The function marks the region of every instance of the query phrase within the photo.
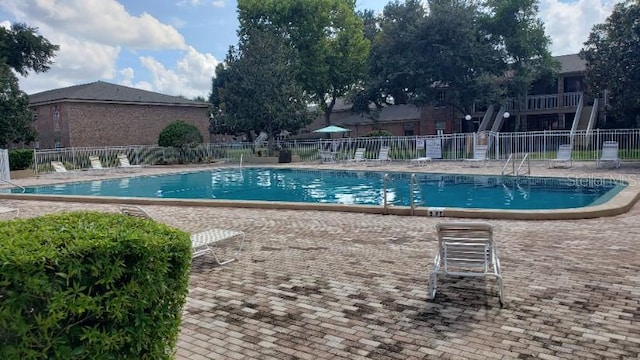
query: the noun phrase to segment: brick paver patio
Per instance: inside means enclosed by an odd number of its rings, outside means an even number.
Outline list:
[[[217,226],[246,231],[245,249],[237,261],[220,267],[209,257],[196,258],[193,263],[190,288],[178,344],[177,359],[529,359],[637,359],[640,352],[640,207],[637,203],[627,214],[614,217],[568,221],[521,221],[489,220],[495,226],[505,284],[506,306],[500,309],[493,281],[444,279],[434,302],[426,299],[427,280],[436,246],[434,225],[443,218],[409,217],[333,212],[194,207],[145,206],[146,210],[157,220],[190,232]],[[0,200],[0,206],[18,207],[23,218],[52,212],[85,209],[117,212],[117,205]],[[613,176],[640,181],[640,169],[627,165],[611,174],[588,164],[565,170],[548,170],[543,166],[536,167],[533,174],[550,173],[561,176]],[[415,171],[499,172],[499,165],[478,169],[461,169],[459,164],[443,163]],[[41,178],[15,180],[24,184],[47,181]]]

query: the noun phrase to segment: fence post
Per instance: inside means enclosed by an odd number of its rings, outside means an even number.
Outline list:
[[[10,168],[8,150],[4,149],[0,149],[0,180],[8,181],[12,180],[10,178]]]
[[[32,162],[34,167],[33,172],[34,170],[34,174],[37,174],[38,165],[37,163],[36,150],[34,147],[33,152],[33,158]]]
[[[596,135],[596,144],[594,144],[594,152],[592,152],[594,159],[591,160],[597,160],[598,156],[597,155],[597,150],[600,146],[601,142],[600,141],[600,130],[598,127]]]
[[[548,159],[547,158],[546,143],[547,145],[547,133],[546,129],[544,130],[543,131],[543,146],[542,150],[544,154],[544,160]]]

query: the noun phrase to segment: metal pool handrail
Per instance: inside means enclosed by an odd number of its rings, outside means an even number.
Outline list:
[[[520,175],[520,171],[526,160],[527,162],[527,171],[526,173],[530,175],[531,174],[531,170],[529,154],[528,152],[523,158],[516,172],[515,173],[516,176]]]
[[[410,186],[410,196],[411,194],[410,201],[411,215],[414,215],[415,206],[414,195],[414,186],[417,186],[420,193],[420,196],[422,201],[424,205],[426,205],[426,201],[425,200],[423,191],[421,186],[417,179],[416,173],[411,175]]]
[[[0,178],[0,180],[6,183],[19,188],[22,189],[22,193],[25,193],[26,191],[26,189],[24,187],[7,180]]]
[[[389,174],[387,173],[386,172],[383,176],[383,214],[388,214],[388,210],[387,191],[387,182],[389,178]]]
[[[508,158],[503,167],[501,173],[503,177],[505,175],[505,171],[509,163],[512,162],[513,168],[512,174],[513,173],[515,173],[515,161],[513,158],[513,153],[511,153]],[[507,173],[506,175],[508,175]]]

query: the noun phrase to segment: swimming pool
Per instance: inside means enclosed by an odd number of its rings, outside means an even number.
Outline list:
[[[244,167],[246,168],[221,168],[196,172],[151,176],[142,176],[119,179],[98,180],[27,187],[26,194],[45,195],[161,199],[200,199],[234,201],[254,201],[379,206],[383,204],[385,186],[388,203],[394,206],[409,206],[411,202],[410,173],[392,173],[383,181],[384,172],[368,171]],[[449,208],[520,210],[570,209],[602,204],[625,188],[625,183],[613,180],[590,181],[586,182],[573,178],[514,177],[423,173],[415,176],[420,186],[414,188],[413,198],[418,206]],[[12,188],[11,192],[23,192]]]

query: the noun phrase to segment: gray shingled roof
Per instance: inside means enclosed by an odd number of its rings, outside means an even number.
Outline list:
[[[586,70],[586,61],[580,58],[578,54],[567,54],[569,55],[556,56],[555,59],[559,61],[561,65],[560,73],[564,73],[583,72]]]
[[[175,96],[171,96],[159,93],[123,86],[101,81],[46,91],[30,95],[30,105],[36,105],[53,102],[66,101],[73,101],[111,103],[145,104],[184,106],[207,107],[208,103],[190,100]]]
[[[387,122],[411,120],[416,120],[420,119],[420,109],[413,105],[404,104],[400,105],[393,105],[383,108],[378,115],[377,121],[382,122]],[[353,114],[346,118],[336,121],[336,125],[350,125],[370,123],[374,121],[368,117],[363,117],[359,114]]]

